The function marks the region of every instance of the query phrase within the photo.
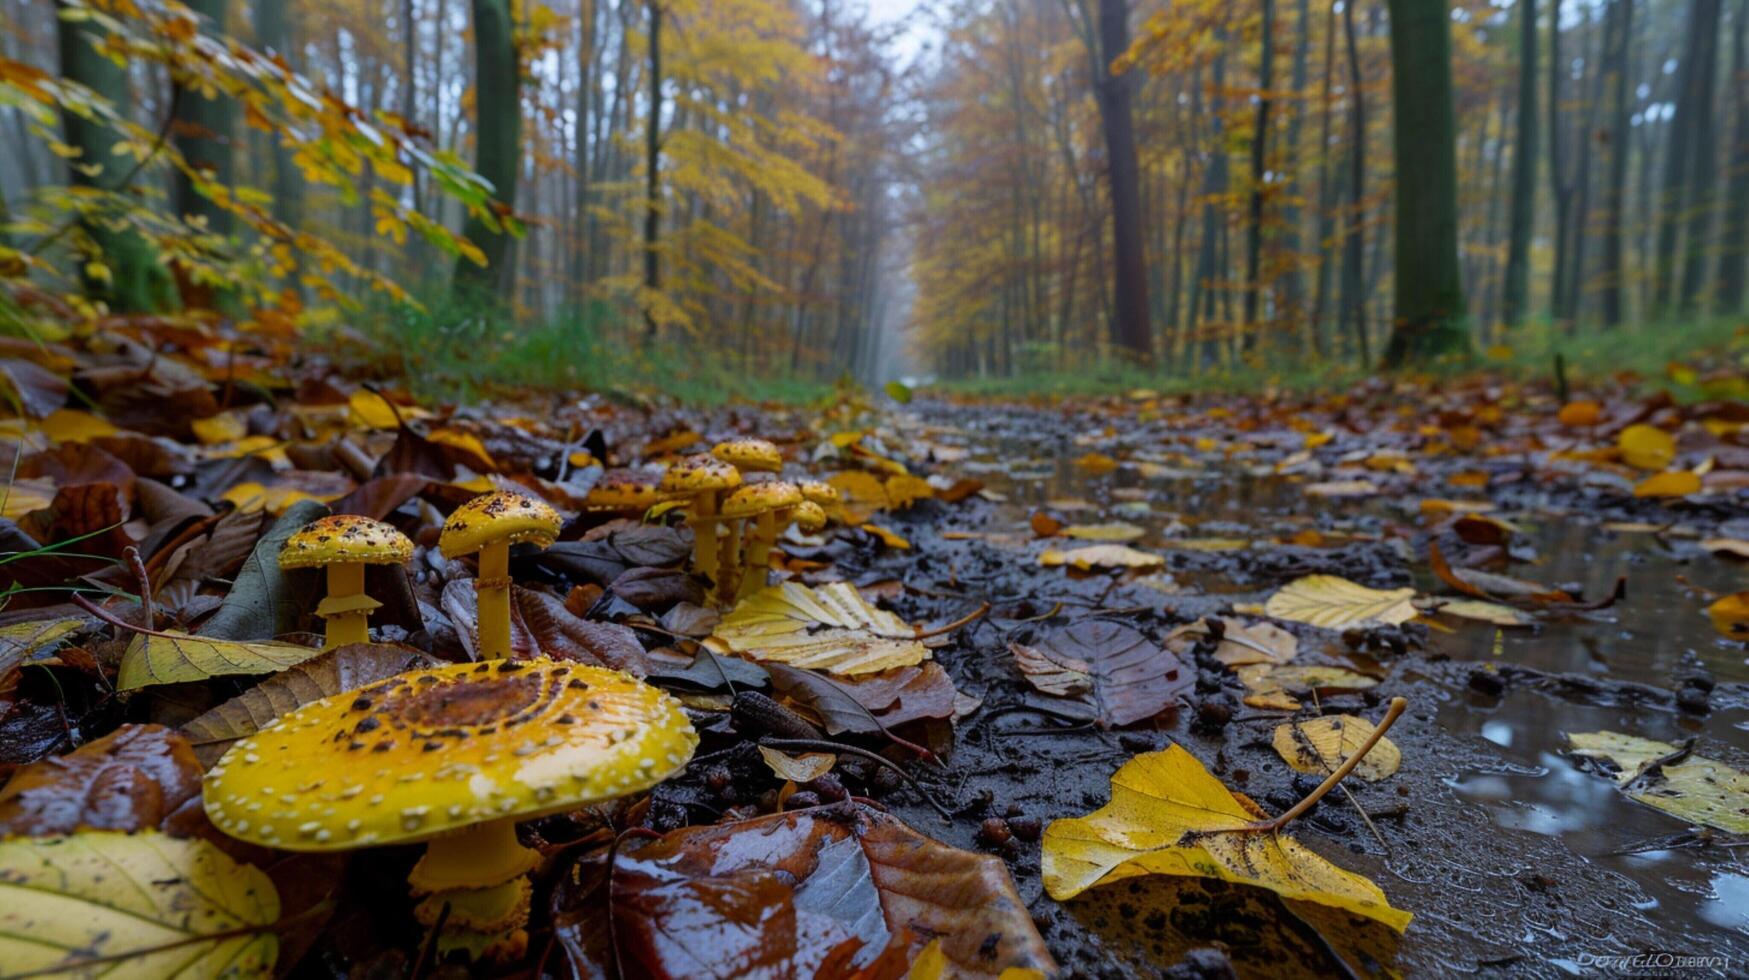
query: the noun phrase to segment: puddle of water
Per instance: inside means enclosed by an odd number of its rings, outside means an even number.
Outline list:
[[[1605,778],[1578,770],[1564,754],[1566,733],[1607,729],[1675,743],[1697,734],[1749,752],[1749,709],[1720,709],[1701,719],[1648,708],[1587,706],[1524,690],[1511,690],[1500,700],[1456,690],[1439,710],[1438,721],[1447,731],[1493,742],[1504,762],[1490,769],[1455,772],[1447,781],[1457,794],[1484,807],[1499,826],[1555,837],[1600,866],[1639,883],[1649,897],[1648,918],[1749,934],[1749,849],[1670,847],[1630,854],[1618,853],[1641,842],[1661,840],[1686,831],[1682,821],[1627,799]],[[1618,576],[1628,576],[1627,598],[1612,608],[1524,630],[1500,631],[1478,622],[1431,634],[1428,652],[1460,660],[1499,662],[1675,689],[1685,678],[1704,673],[1718,682],[1749,682],[1749,660],[1742,647],[1717,635],[1704,614],[1705,598],[1680,580],[1719,592],[1741,588],[1742,568],[1707,555],[1683,562],[1649,535],[1611,532],[1583,515],[1501,514],[1523,529],[1539,560],[1505,573],[1571,589],[1593,598],[1609,595]],[[1096,476],[1071,464],[1084,450],[1044,440],[991,439],[974,434],[969,439],[983,480],[1008,497],[999,518],[1024,534],[1029,513],[1054,501],[1085,500],[1097,506],[1059,515],[1075,523],[1126,520],[1149,529],[1136,547],[1160,549],[1163,539],[1188,535],[1271,539],[1304,527],[1377,533],[1388,524],[1420,526],[1419,498],[1315,501],[1291,481],[1227,470],[1182,470],[1146,477],[1130,468]],[[1230,582],[1219,574],[1172,572],[1181,583],[1207,593],[1255,592],[1257,586]],[[1418,587],[1435,593],[1450,592],[1416,561]]]

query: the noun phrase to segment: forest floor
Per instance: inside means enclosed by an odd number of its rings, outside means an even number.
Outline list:
[[[123,345],[105,350],[12,350],[1,364],[22,405],[0,532],[0,766],[15,771],[0,795],[0,833],[30,841],[108,829],[197,838],[267,871],[279,893],[278,963],[298,976],[439,974],[404,895],[412,846],[291,857],[227,838],[201,812],[199,771],[282,710],[432,661],[474,658],[472,570],[433,547],[444,514],[483,489],[511,488],[546,499],[567,518],[557,545],[515,553],[516,653],[604,664],[639,674],[683,699],[703,740],[690,767],[629,807],[594,808],[524,824],[523,838],[541,851],[527,954],[501,973],[671,975],[788,964],[890,977],[937,951],[959,972],[1060,964],[1069,976],[1181,975],[1582,974],[1641,953],[1709,957],[1699,975],[1739,973],[1749,957],[1749,776],[1749,403],[1740,374],[1693,370],[1683,404],[1621,379],[1568,393],[1481,377],[1430,389],[1378,381],[1320,396],[1116,397],[1033,404],[869,400],[853,393],[807,408],[644,409],[592,397],[419,408],[323,375],[277,380],[277,398],[231,383],[238,365],[163,358]],[[727,656],[732,623],[685,568],[690,533],[667,517],[589,512],[583,500],[608,466],[649,471],[720,439],[754,434],[779,444],[790,475],[829,479],[843,497],[826,532],[786,535],[772,564],[779,579],[819,589],[841,581],[924,635],[906,663],[865,671],[888,634],[848,635],[829,666],[776,663],[762,648]],[[1377,723],[1398,696],[1409,706],[1364,767],[1282,831],[1336,867],[1371,880],[1396,911],[1329,897],[1347,887],[1322,871],[1278,875],[1247,845],[1219,872],[1222,836],[1106,834],[1100,884],[1065,889],[1078,852],[1065,822],[1105,808],[1118,770],[1186,750],[1241,813],[1292,809],[1353,746],[1320,759],[1309,728],[1334,715]],[[329,510],[389,520],[418,545],[408,576],[371,577],[377,643],[274,666],[263,641],[313,642],[314,581],[272,572],[271,551],[295,527]],[[860,875],[822,900],[842,826],[864,844]],[[224,657],[162,647],[146,629],[225,640]],[[1127,783],[1164,800],[1185,789],[1137,771]],[[1150,859],[1198,849],[1173,875]],[[788,606],[811,634],[844,635]],[[758,689],[775,699],[779,717],[749,706]]]

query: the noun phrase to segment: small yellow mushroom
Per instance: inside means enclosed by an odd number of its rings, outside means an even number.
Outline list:
[[[315,612],[325,620],[324,649],[369,641],[368,620],[371,612],[382,604],[365,594],[365,566],[372,564],[405,564],[412,556],[412,542],[391,525],[358,515],[335,515],[314,521],[286,539],[277,558],[282,569],[325,567],[328,593]]]
[[[718,496],[741,485],[741,474],[731,465],[707,454],[700,454],[685,458],[671,467],[662,478],[660,489],[664,494],[689,499],[689,517],[694,535],[694,570],[714,583],[718,577]]]
[[[559,514],[545,503],[508,491],[497,491],[477,497],[457,508],[445,523],[438,544],[443,557],[453,559],[478,551],[476,590],[478,609],[477,649],[482,660],[502,659],[510,655],[510,601],[509,548],[513,543],[530,542],[544,548],[552,545],[560,528]]]

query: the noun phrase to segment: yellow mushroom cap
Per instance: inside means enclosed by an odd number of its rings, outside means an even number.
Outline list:
[[[776,472],[781,470],[783,462],[781,454],[775,444],[765,440],[748,438],[728,441],[716,444],[711,451],[712,455],[742,470]]]
[[[795,485],[780,480],[745,485],[725,498],[719,512],[722,517],[732,519],[750,517],[767,511],[795,506],[803,501],[801,494]]]
[[[412,541],[388,523],[357,515],[335,515],[316,520],[285,539],[278,557],[279,566],[287,569],[317,567],[343,563],[400,564],[411,560],[413,548]]]
[[[633,470],[619,469],[606,472],[584,498],[584,507],[594,509],[617,510],[646,509],[662,501],[658,478],[650,474]]]
[[[439,549],[443,556],[451,559],[477,551],[489,544],[506,540],[510,543],[533,542],[544,548],[552,544],[560,529],[560,517],[554,509],[544,502],[511,491],[495,491],[472,499],[457,508],[444,524],[439,540]]]
[[[798,485],[805,500],[810,501],[821,506],[836,503],[840,500],[840,494],[836,487],[826,482],[815,480],[807,480]]]
[[[825,527],[827,522],[827,515],[820,505],[810,500],[804,500],[801,504],[796,504],[791,513],[792,520],[804,533],[813,533]]]
[[[730,464],[708,454],[699,454],[686,457],[669,468],[662,478],[658,489],[664,493],[685,496],[714,491],[731,490],[742,485],[741,474]]]
[[[617,670],[544,659],[455,664],[404,673],[369,686],[311,702],[232,746],[203,780],[204,806],[212,822],[232,837],[289,850],[330,850],[421,841],[476,824],[503,819],[527,819],[645,790],[683,768],[699,740],[679,703],[665,692]]]

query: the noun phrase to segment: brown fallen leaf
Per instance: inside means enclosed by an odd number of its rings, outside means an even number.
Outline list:
[[[179,806],[200,793],[202,768],[189,742],[178,733],[161,725],[124,725],[66,755],[45,759],[19,769],[0,791],[0,836],[56,836],[82,830],[140,831],[157,828]]]
[[[1164,711],[1195,684],[1195,673],[1172,653],[1130,626],[1102,619],[1083,619],[1046,633],[1033,645],[1010,643],[1010,650],[1027,681],[1043,693],[1085,703],[1102,728],[1134,723]]]

